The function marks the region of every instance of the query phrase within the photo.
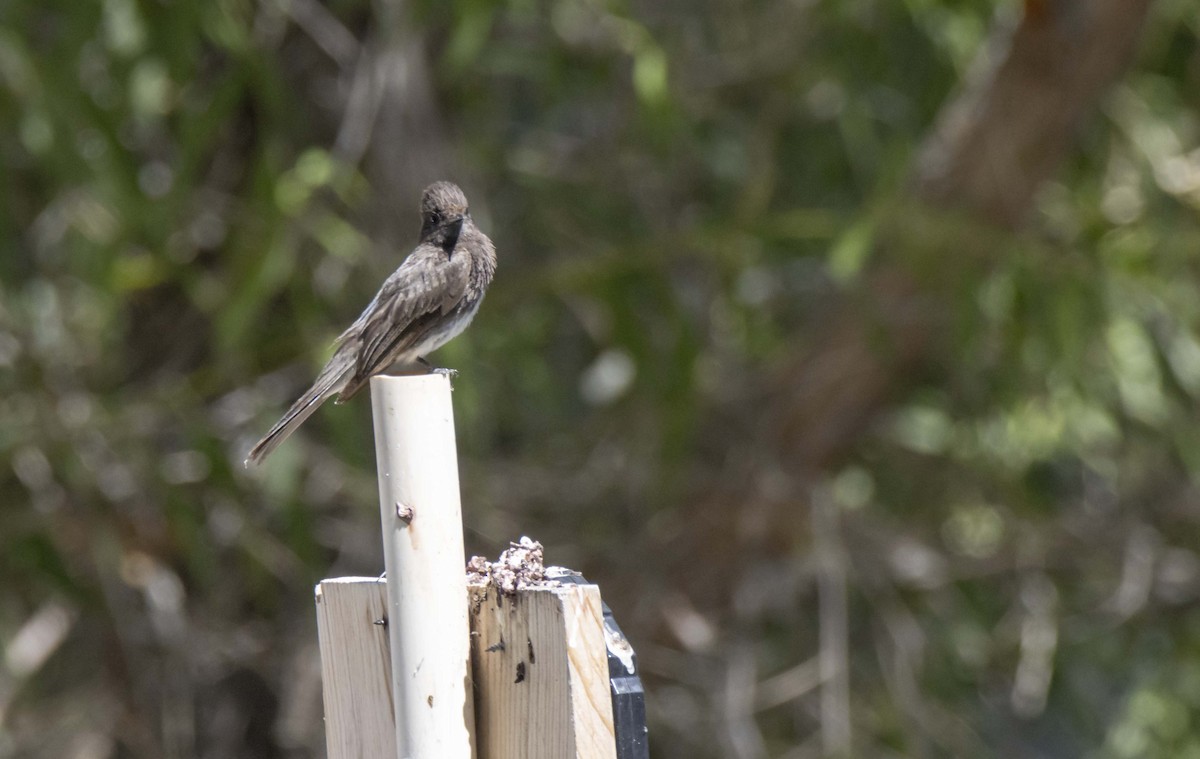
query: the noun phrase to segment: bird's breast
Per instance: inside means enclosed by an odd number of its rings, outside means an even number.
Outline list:
[[[461,333],[470,324],[478,310],[481,300],[477,298],[470,303],[464,302],[436,322],[412,351],[412,356],[424,356],[442,346]]]

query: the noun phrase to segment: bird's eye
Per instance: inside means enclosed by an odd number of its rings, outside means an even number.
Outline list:
[[[440,218],[439,214],[436,212],[429,212],[427,215],[427,220],[429,224],[435,225],[439,222]]]

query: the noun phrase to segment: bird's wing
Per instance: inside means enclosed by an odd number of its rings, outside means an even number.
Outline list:
[[[431,317],[448,313],[461,301],[467,290],[470,267],[469,257],[465,255],[450,256],[438,246],[421,244],[386,281],[372,303],[356,323],[358,345],[355,378],[356,385],[391,365],[404,350],[414,345],[425,331],[419,327]]]

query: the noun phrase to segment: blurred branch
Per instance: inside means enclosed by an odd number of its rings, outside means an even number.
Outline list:
[[[43,604],[18,627],[13,635],[0,646],[4,666],[0,670],[0,726],[5,724],[9,705],[18,694],[23,683],[36,674],[65,641],[79,616],[78,609],[57,601],[50,601]]]
[[[377,19],[376,38],[368,43],[371,77],[378,105],[370,111],[373,130],[369,140],[370,177],[377,197],[384,204],[376,208],[375,223],[387,241],[409,240],[414,232],[409,226],[409,215],[395,213],[396,199],[416,199],[424,185],[453,175],[449,137],[439,109],[424,36],[414,26],[410,19],[411,7],[402,0],[378,0],[373,3]]]
[[[354,66],[345,107],[334,144],[333,153],[347,165],[354,166],[360,161],[370,145],[382,98],[382,89],[379,83],[382,73],[377,54],[372,45],[363,45]]]
[[[1157,531],[1149,525],[1141,524],[1134,526],[1129,532],[1125,547],[1125,553],[1120,583],[1113,595],[1104,605],[1105,609],[1111,611],[1118,619],[1125,620],[1142,611],[1151,600],[1155,578],[1155,572],[1162,541]]]
[[[812,691],[823,683],[823,674],[821,670],[819,658],[814,658],[805,661],[759,683],[756,689],[754,707],[756,711],[765,711],[801,697]]]
[[[849,635],[847,585],[844,549],[840,534],[837,507],[828,493],[817,493],[812,502],[813,537],[818,561],[817,587],[818,591],[820,648],[819,665],[821,678],[820,715],[822,743],[825,756],[847,757],[851,755],[852,729],[849,693]]]
[[[731,754],[738,759],[756,759],[767,756],[765,740],[753,716],[756,697],[755,678],[755,660],[753,647],[746,643],[740,643],[729,657],[722,695],[723,699],[722,710],[725,716],[726,738]]]
[[[896,392],[901,380],[912,375],[911,368],[918,364],[931,345],[931,334],[936,326],[936,305],[924,299],[913,282],[895,267],[873,273],[864,285],[871,297],[846,297],[832,305],[834,310],[821,343],[790,361],[777,376],[776,401],[780,411],[776,432],[793,468],[807,474],[818,472],[842,455]]]
[[[1058,591],[1052,580],[1042,572],[1034,572],[1023,578],[1020,599],[1025,612],[1021,625],[1020,654],[1010,698],[1015,713],[1026,718],[1039,717],[1045,709],[1054,671],[1054,661],[1059,641],[1058,616]]]
[[[919,199],[931,209],[968,208],[987,221],[1014,227],[1030,208],[1037,187],[1051,176],[1069,150],[1075,129],[1130,61],[1150,0],[1048,0],[1028,1],[1022,21],[1013,29],[1001,26],[977,61],[976,70],[987,71],[944,106],[933,133],[927,138],[914,172]],[[933,337],[945,331],[949,319],[934,293],[921,292],[906,268],[882,265],[865,275],[857,298],[846,297],[831,305],[824,341],[794,357],[780,374],[774,393],[783,407],[779,431],[800,472],[818,472],[845,451],[903,385],[932,360]],[[935,266],[951,271],[956,266],[975,266],[971,257],[961,255],[969,244],[981,245],[968,230],[957,230],[959,239],[945,239]],[[904,233],[880,243],[902,254],[909,254]],[[928,230],[917,230],[918,246],[929,248]]]
[[[975,61],[974,72],[961,93],[943,108],[936,127],[921,150],[914,178],[919,193],[933,205],[966,207],[992,222],[1011,227],[1021,223],[1040,184],[1052,177],[1069,150],[1076,129],[1131,61],[1151,0],[1025,0],[1023,16],[1015,29],[998,26],[991,42]]]
[[[353,66],[358,54],[359,44],[354,36],[326,7],[316,0],[280,0],[280,7],[326,54],[336,62],[341,69],[346,70]]]

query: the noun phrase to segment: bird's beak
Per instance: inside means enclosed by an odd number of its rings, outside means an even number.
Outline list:
[[[459,237],[465,220],[463,216],[453,221],[446,223],[443,228],[442,240],[441,244],[446,251],[451,251],[457,243]]]

